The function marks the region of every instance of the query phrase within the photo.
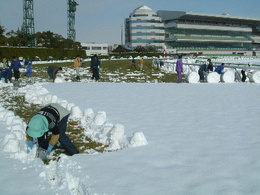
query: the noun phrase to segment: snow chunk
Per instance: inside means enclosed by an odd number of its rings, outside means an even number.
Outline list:
[[[198,83],[199,79],[199,76],[197,72],[191,72],[191,73],[187,75],[186,79],[188,83]]]
[[[143,133],[141,132],[135,132],[133,135],[133,136],[130,141],[131,146],[135,147],[140,146],[147,145],[148,143]]]
[[[3,151],[6,152],[19,152],[20,150],[19,143],[20,142],[16,139],[11,138],[11,140],[10,138],[4,146],[4,147]]]
[[[220,79],[220,75],[216,72],[212,72],[208,74],[207,79],[208,83],[219,83]]]
[[[61,77],[57,77],[54,82],[55,83],[61,83],[65,82]]]
[[[110,138],[110,144],[108,149],[111,150],[117,150],[122,148],[127,144],[126,142],[126,138],[124,132],[124,126],[120,124],[116,124],[112,129],[111,131]]]
[[[99,111],[96,115],[93,122],[97,125],[103,125],[106,121],[106,112],[102,111]]]
[[[77,106],[73,106],[71,109],[71,113],[70,118],[74,119],[78,119],[82,118],[83,113],[79,107]]]
[[[229,70],[227,71],[223,74],[221,76],[221,81],[227,83],[233,83],[235,80],[235,72],[233,70]]]

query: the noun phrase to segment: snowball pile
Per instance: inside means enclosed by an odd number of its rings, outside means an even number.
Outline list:
[[[146,145],[147,143],[143,133],[140,139],[134,138],[127,138],[125,134],[125,130],[122,124],[114,124],[107,122],[106,115],[106,111],[100,111],[95,114],[92,108],[88,108],[83,111],[77,106],[72,103],[69,103],[65,100],[59,98],[55,95],[50,95],[47,89],[43,87],[41,83],[36,83],[36,84],[23,87],[18,89],[18,92],[25,94],[25,100],[30,103],[42,105],[46,105],[50,103],[57,103],[69,110],[71,113],[69,119],[79,121],[81,126],[84,130],[84,134],[90,138],[94,141],[104,144],[108,146],[107,150],[118,150],[130,146],[137,146]]]

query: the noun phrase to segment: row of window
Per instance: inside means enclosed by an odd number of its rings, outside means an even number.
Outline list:
[[[171,41],[167,42],[167,40],[165,43],[166,45],[172,47],[170,48],[181,49],[185,49],[183,48],[190,49],[246,49],[250,50],[252,46],[250,43],[232,43],[214,42],[181,42]]]
[[[82,49],[87,50],[106,50],[109,48],[107,47],[98,47],[94,46],[96,47],[82,47]]]
[[[156,29],[163,30],[166,28],[162,27],[148,26],[138,26],[130,28],[134,30],[135,29],[148,29],[146,30],[152,29]]]
[[[134,33],[131,33],[132,36],[165,36],[165,33],[157,33],[153,32],[149,33],[138,32]]]

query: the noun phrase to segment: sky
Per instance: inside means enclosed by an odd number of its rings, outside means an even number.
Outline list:
[[[201,0],[164,0],[162,1],[154,0],[78,0],[79,5],[77,6],[75,27],[76,29],[76,41],[83,43],[89,42],[114,44],[121,44],[121,30],[124,25],[124,19],[128,17],[133,10],[142,5],[146,5],[155,11],[161,10],[180,11],[190,11],[213,14],[220,14],[227,13],[233,16],[256,18],[260,18],[260,14],[259,10],[260,4],[260,0],[221,0],[217,1]],[[34,12],[35,32],[51,31],[67,38],[67,0],[34,0]],[[21,28],[23,20],[23,0],[1,0],[0,15],[0,25],[4,26],[7,32]]]

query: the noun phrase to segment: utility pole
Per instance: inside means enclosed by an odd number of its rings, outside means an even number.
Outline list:
[[[78,4],[76,0],[68,0],[67,7],[68,5],[67,10],[67,17],[68,21],[67,28],[67,38],[72,40],[75,41],[76,39],[75,22],[75,17],[76,7]]]
[[[24,38],[27,42],[27,45],[31,47],[34,47],[35,45],[35,39],[34,34],[35,36],[34,18],[33,0],[23,0],[23,21],[22,30]]]

